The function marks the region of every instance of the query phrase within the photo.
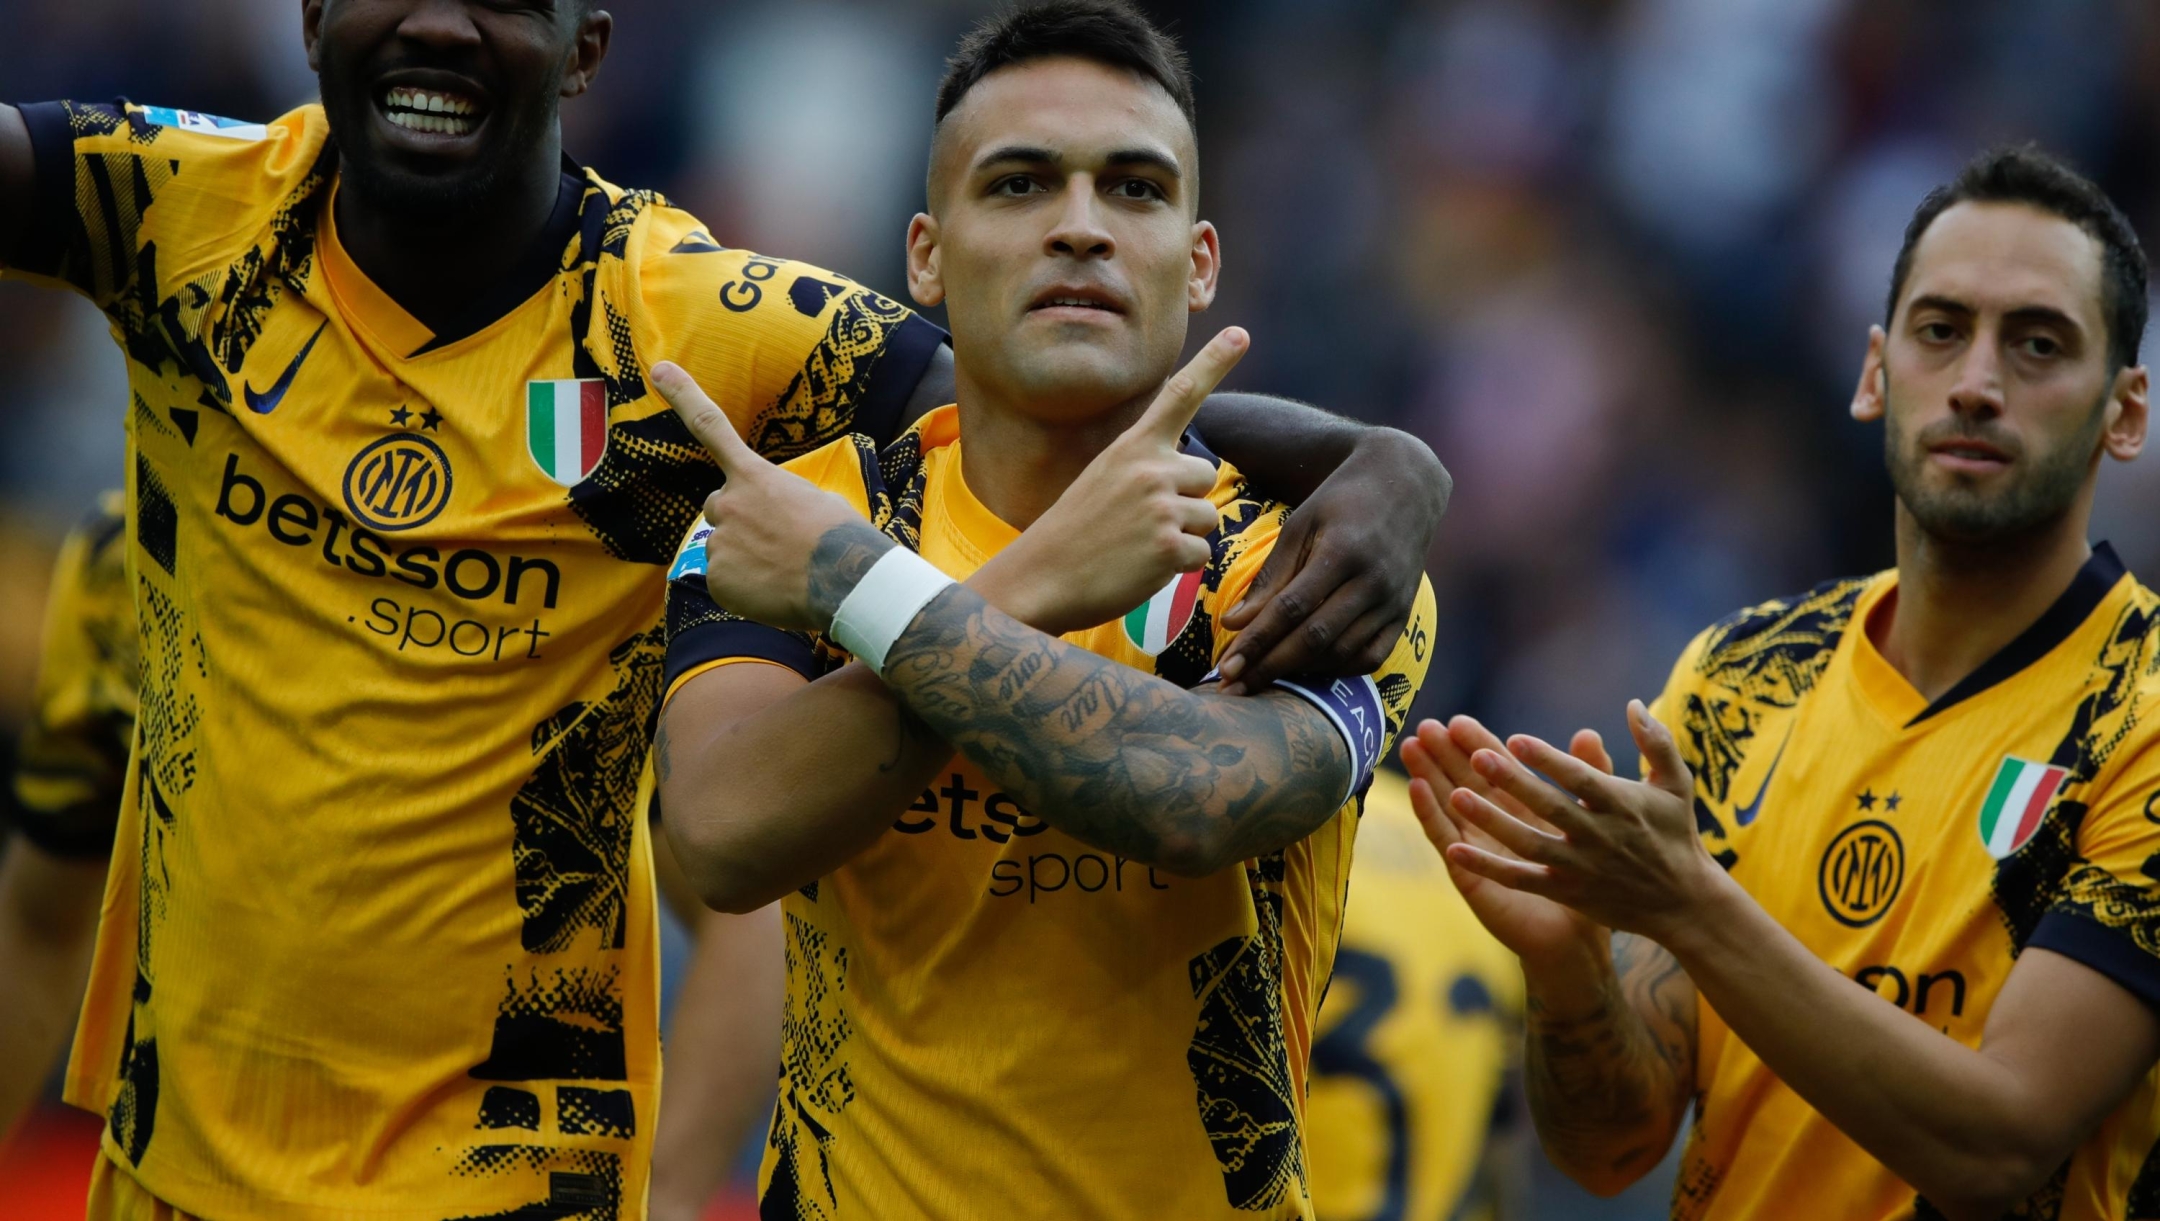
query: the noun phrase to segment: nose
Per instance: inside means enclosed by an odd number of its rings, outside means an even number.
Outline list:
[[[1055,256],[1087,258],[1106,258],[1115,253],[1114,239],[1103,222],[1100,203],[1091,176],[1084,174],[1074,174],[1052,227],[1045,237],[1045,252]]]
[[[1967,346],[1959,361],[1956,379],[1949,392],[1950,404],[1958,415],[1988,418],[2001,414],[2003,408],[2002,365],[1999,345],[1992,334],[1986,334]]]
[[[397,28],[398,37],[407,41],[439,49],[462,49],[478,45],[480,38],[467,7],[466,0],[419,0],[409,8]]]

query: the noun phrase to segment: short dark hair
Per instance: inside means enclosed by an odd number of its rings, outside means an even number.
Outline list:
[[[1919,205],[1908,224],[1894,267],[1885,319],[1893,318],[1919,241],[1935,220],[1950,207],[1963,202],[2014,203],[2030,206],[2076,225],[2100,245],[2102,253],[2102,306],[2109,330],[2109,354],[2115,369],[2135,364],[2148,317],[2147,260],[2137,235],[2124,214],[2098,186],[2034,144],[1989,149],[1968,163],[1952,181],[1934,189]]]
[[[979,23],[964,37],[950,59],[937,93],[935,120],[939,125],[981,79],[1002,68],[1038,59],[1070,56],[1143,75],[1164,88],[1197,132],[1193,84],[1187,59],[1180,45],[1127,0],[1040,0],[1012,7]]]

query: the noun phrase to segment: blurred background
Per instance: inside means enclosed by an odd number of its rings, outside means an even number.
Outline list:
[[[2160,8],[2126,0],[1200,0],[1143,3],[1187,45],[1199,80],[1204,212],[1224,234],[1224,293],[1195,335],[1237,322],[1255,336],[1235,386],[1293,396],[1421,435],[1455,473],[1456,498],[1431,559],[1443,630],[1420,713],[1472,712],[1503,728],[1556,736],[1586,724],[1624,742],[1623,701],[1653,695],[1689,635],[1738,606],[1891,563],[1890,497],[1876,434],[1845,411],[1905,221],[1920,197],[1988,143],[2033,138],[2100,179],[2150,240],[2160,216]],[[942,57],[984,2],[620,0],[613,49],[595,91],[565,107],[567,150],[618,184],[659,188],[703,218],[722,242],[822,263],[903,299],[902,231],[919,202],[932,96]],[[97,312],[72,298],[0,284],[0,394],[9,428],[0,449],[0,744],[12,735],[28,696],[47,569],[59,534],[121,475],[122,363]],[[294,0],[0,0],[0,46],[14,46],[0,98],[117,97],[260,121],[313,98]],[[2149,582],[2160,568],[2160,458],[2105,473],[2097,528]],[[1531,1203],[1534,1217],[1663,1217],[1667,1180],[1594,1204],[1540,1168]],[[48,1117],[0,1159],[20,1169],[89,1131]]]

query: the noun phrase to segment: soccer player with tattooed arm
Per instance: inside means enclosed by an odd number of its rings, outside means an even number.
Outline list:
[[[1646,779],[1620,780],[1597,734],[1579,732],[1565,752],[1529,736],[1501,740],[1469,718],[1424,723],[1403,749],[1421,818],[1473,910],[1521,958],[1529,997],[1526,1082],[1537,1127],[1551,1157],[1592,1190],[1617,1190],[1657,1164],[1694,1106],[1671,1212],[1676,1219],[1792,1217],[2119,1220],[2160,1217],[2160,601],[2087,531],[2101,459],[2132,460],[2147,438],[2149,381],[2137,354],[2147,315],[2146,259],[2126,219],[2097,187],[2035,149],[1985,153],[1919,205],[1893,270],[1886,321],[1871,332],[1851,414],[1882,427],[1896,505],[1896,569],[1744,610],[1706,631],[1683,653],[1657,703],[1627,708]]]
[[[660,1114],[656,913],[645,770],[665,659],[663,572],[721,472],[648,386],[654,363],[677,361],[768,458],[791,459],[851,433],[890,442],[928,408],[951,400],[955,366],[937,327],[842,275],[740,249],[655,193],[620,187],[566,155],[558,110],[600,80],[614,20],[587,0],[302,0],[302,36],[321,99],[263,124],[123,101],[0,105],[0,271],[88,297],[106,313],[130,379],[124,552],[142,650],[140,705],[66,1097],[108,1121],[90,1203],[93,1217],[545,1215],[592,1219],[642,1216]],[[1253,684],[1291,670],[1372,668],[1409,617],[1446,481],[1416,440],[1275,400],[1230,395],[1202,405],[1196,430],[1276,494],[1304,501],[1240,615],[1240,649],[1222,668]],[[759,990],[703,990],[714,1005],[738,1001],[743,1054],[755,1055],[773,1015],[747,1009]]]
[[[1176,45],[1123,2],[1054,0],[991,18],[960,44],[939,93],[926,211],[909,228],[909,288],[920,302],[946,304],[955,339],[957,395],[890,445],[852,436],[778,468],[752,451],[684,369],[656,366],[653,380],[728,475],[673,567],[667,688],[654,764],[679,860],[710,904],[731,911],[783,900],[789,977],[780,1091],[761,1174],[762,1217],[1311,1218],[1305,1112],[1312,1031],[1338,937],[1362,794],[1422,680],[1432,618],[1429,588],[1374,677],[1224,675],[1236,633],[1225,617],[1278,546],[1285,510],[1190,434],[1192,413],[1248,346],[1244,331],[1226,328],[1173,376],[1190,317],[1211,304],[1222,259],[1217,231],[1201,217],[1190,80]]]

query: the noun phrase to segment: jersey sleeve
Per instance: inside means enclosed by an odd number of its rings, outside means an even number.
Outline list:
[[[221,274],[310,173],[327,174],[317,163],[326,134],[319,119],[298,111],[274,124],[252,124],[181,110],[133,104],[60,101],[21,106],[33,153],[33,204],[28,227],[0,257],[6,274],[70,287],[109,311],[122,301],[137,301],[148,314],[173,297],[175,318],[210,304],[225,288]],[[192,284],[201,300],[189,302],[184,289]]]
[[[1434,596],[1429,580],[1422,576],[1412,612],[1384,663],[1373,674],[1357,676],[1293,675],[1278,679],[1275,685],[1313,704],[1329,719],[1350,749],[1352,764],[1351,797],[1363,792],[1403,729],[1427,673],[1436,614]],[[1280,510],[1258,514],[1247,529],[1228,541],[1231,554],[1220,585],[1212,594],[1213,605],[1226,611],[1246,595],[1272,549],[1285,516]],[[1217,633],[1214,660],[1219,661],[1235,638],[1235,633]],[[1226,521],[1244,516],[1234,504],[1225,514]]]
[[[1649,713],[1673,735],[1683,758],[1698,786],[1693,802],[1699,837],[1713,857],[1729,870],[1735,861],[1728,830],[1704,801],[1700,790],[1711,752],[1721,749],[1721,736],[1713,732],[1702,687],[1700,662],[1716,629],[1711,627],[1698,634],[1678,657],[1662,690],[1648,706]],[[1649,771],[1647,759],[1638,761],[1638,775],[1647,779]]]
[[[2060,953],[2104,974],[2160,1011],[2160,743],[2152,744],[2129,760],[2091,803],[2075,837],[2075,851],[2057,895],[2026,945]]]
[[[14,822],[29,841],[55,856],[104,860],[112,849],[136,715],[137,645],[134,609],[126,576],[124,518],[120,495],[113,493],[64,542],[48,604],[31,718],[23,733],[12,788]]]
[[[689,216],[672,209],[658,209],[646,240],[640,289],[646,334],[636,336],[639,351],[680,364],[729,416],[753,447],[776,462],[795,458],[852,432],[868,436],[882,447],[906,426],[905,407],[947,335],[913,311],[846,278],[810,265],[722,247]]]
[[[738,616],[715,602],[705,584],[707,541],[713,529],[701,516],[690,528],[669,568],[666,602],[667,651],[663,679],[664,701],[692,678],[725,665],[752,662],[782,665],[812,681],[845,662],[845,655],[820,634],[779,629]],[[838,492],[868,516],[866,485],[854,441],[843,440],[791,462],[784,467],[827,490]]]

